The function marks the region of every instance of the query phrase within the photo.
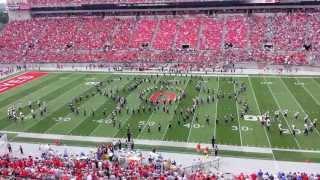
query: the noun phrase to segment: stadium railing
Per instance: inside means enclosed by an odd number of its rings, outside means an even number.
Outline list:
[[[220,163],[220,158],[217,157],[213,160],[209,161],[201,163],[202,162],[198,163],[194,164],[195,165],[189,166],[184,168],[184,172],[187,174],[191,174],[195,172],[200,170],[201,171],[205,172],[210,171],[219,171]]]

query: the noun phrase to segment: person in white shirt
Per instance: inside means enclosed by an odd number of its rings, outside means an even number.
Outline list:
[[[280,135],[282,135],[283,132],[282,125],[280,122],[278,125]]]
[[[294,137],[296,135],[296,131],[295,126],[296,125],[292,124],[292,132]]]
[[[299,112],[297,112],[294,114],[294,118],[297,120],[299,116]]]
[[[306,115],[305,114],[304,121],[306,124],[307,122],[309,118],[309,117],[310,116]]]
[[[316,128],[316,125],[317,119],[314,119],[312,123],[314,125],[312,126]]]
[[[307,123],[305,123],[304,126],[304,135],[308,135],[308,128],[309,128]]]
[[[268,131],[270,131],[271,124],[271,120],[268,118],[266,122],[266,126]]]
[[[284,117],[287,117],[288,113],[288,110],[286,108],[283,112]]]

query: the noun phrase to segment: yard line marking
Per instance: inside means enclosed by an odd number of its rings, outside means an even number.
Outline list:
[[[192,121],[191,121],[190,125],[189,132],[187,140],[188,143],[190,139],[191,131],[192,131],[195,118],[198,113],[199,109],[199,107],[198,107],[193,115]],[[202,92],[203,94],[202,85],[200,91],[198,94],[199,97],[201,97]],[[203,78],[202,79],[203,81]]]
[[[112,137],[118,136],[117,135],[123,127],[124,124],[127,123],[130,118],[131,118],[132,114],[131,115],[124,119],[123,119],[124,121],[121,120],[121,128],[116,130],[114,134],[112,134]],[[147,84],[144,84],[147,82],[145,82],[143,83],[140,85],[139,84],[139,88],[136,89],[130,93],[128,95],[126,98],[131,95],[134,91],[137,91],[137,97],[139,93],[139,91],[142,90],[140,89],[144,87],[143,84],[148,85],[151,83]],[[153,85],[158,85],[159,81],[163,78],[162,77],[158,77],[160,78],[157,78],[156,83]],[[134,104],[138,106],[135,107],[139,107],[142,103],[141,99],[140,101],[139,99],[139,104]]]
[[[84,119],[78,122],[77,121],[77,125],[69,129],[69,131],[65,134],[70,134],[70,133],[84,122],[85,121],[89,119],[86,118],[89,118],[91,116],[89,112],[88,113],[89,115],[85,117],[82,118]],[[105,102],[110,100],[111,101],[113,100],[109,99],[107,100],[101,105],[97,107],[96,108],[92,107],[91,103],[87,102],[84,103],[82,107],[84,106],[86,107],[90,106],[91,107],[87,109],[93,109],[97,110],[103,106]],[[91,136],[91,135],[95,129],[97,129],[100,125],[100,124],[94,128],[90,133],[89,136]],[[106,118],[108,118],[112,115],[111,114],[110,112]],[[55,126],[59,125],[58,124],[58,123],[54,125]],[[88,121],[92,121],[92,119],[91,119]],[[93,99],[89,99],[89,101],[91,100]],[[71,112],[70,114],[72,114]]]
[[[97,129],[104,123],[102,123],[100,124],[93,129],[90,133],[89,136],[92,136],[93,134],[93,132],[94,134],[96,130],[97,132]],[[110,117],[112,113],[112,112],[108,114],[105,118],[106,119],[110,119]],[[73,129],[72,129],[67,133],[70,134],[71,133]],[[80,122],[79,126],[81,124]]]
[[[281,109],[280,105],[272,90],[268,84],[267,86],[268,88],[271,93],[271,94],[273,97],[273,98],[275,101],[279,109]],[[291,133],[292,133],[291,126],[289,126],[289,124],[287,120],[284,116],[283,113],[280,113],[285,121],[287,125],[290,132]],[[299,149],[301,149],[301,148],[300,144],[296,138],[297,137],[293,137]],[[266,79],[265,76],[264,79]]]
[[[154,115],[154,112],[151,112],[153,113],[149,116],[148,120],[147,120],[145,125],[143,125],[143,127],[136,138],[139,139],[139,138],[142,134],[146,128],[150,121]]]
[[[36,121],[32,121],[33,120],[32,118],[28,119],[25,119],[24,122],[28,122],[31,121],[27,126],[26,126],[22,128],[26,131],[30,128],[39,123],[40,121],[48,119],[47,118],[47,117],[54,113],[57,110],[63,106],[57,105],[52,108],[50,108],[56,100],[57,98],[61,98],[62,96],[74,89],[67,89],[65,92],[65,93],[57,95],[57,96],[49,101],[45,100],[49,109],[48,113],[42,117],[39,115]],[[48,95],[49,95],[58,90],[62,88],[65,89],[65,85],[66,86],[74,81],[82,79],[82,77],[73,80],[62,82],[63,86],[57,86],[49,91],[45,91],[45,92],[43,95],[41,92],[41,96],[36,96],[35,94],[31,94],[25,97],[29,97],[26,99],[33,99],[31,100],[38,99],[46,99]],[[25,114],[26,118],[27,116],[31,116],[31,112],[30,110]],[[5,129],[10,129],[13,124],[11,124],[4,128]],[[45,87],[40,91],[46,90],[47,87]],[[24,104],[26,105],[21,108],[27,108],[27,104]],[[37,110],[36,108],[35,112],[39,112],[37,107]],[[34,101],[33,105],[35,103]]]
[[[149,123],[153,116],[154,116],[155,112],[152,112],[152,113],[149,117],[146,123],[143,127],[140,133],[138,134],[137,139],[140,137],[141,137],[141,136]],[[175,77],[172,79],[174,80],[177,78]]]
[[[240,142],[242,147],[243,146],[243,142],[242,135],[241,131],[242,131],[241,129],[241,125],[239,117],[239,111],[238,104],[239,103],[235,102],[236,106],[237,116],[238,123],[238,127],[240,138]],[[234,89],[234,93],[236,93],[235,84],[233,84]]]
[[[168,124],[167,125],[166,129],[161,139],[162,140],[164,140],[165,137],[169,128],[169,125],[171,121],[172,121],[174,116],[170,119],[170,120]],[[189,77],[188,77],[187,81],[184,86],[184,91],[189,83],[190,79]],[[176,105],[175,110],[177,109],[181,102],[180,100],[178,105],[177,103],[177,107]]]
[[[256,105],[258,109],[260,116],[261,114],[260,105],[259,107],[255,92],[252,85],[251,79],[252,78],[248,77],[249,83],[254,99],[255,99]],[[269,146],[269,148],[273,149],[272,148],[272,145],[270,139],[268,135],[265,127],[263,127],[265,134],[266,135]],[[276,159],[274,154],[272,150],[273,162],[275,166],[277,170],[278,168],[279,170],[279,166],[277,162],[276,164]]]
[[[319,101],[315,98],[309,90],[304,86],[302,86],[305,90],[313,99],[316,103],[316,104],[320,105]],[[295,96],[294,96],[291,91],[290,90],[290,94],[295,97],[294,98],[297,104],[300,108],[300,110],[301,110],[306,114],[305,110],[304,109],[301,105],[297,100]],[[320,136],[320,134],[317,128],[314,128],[319,136]]]
[[[123,127],[124,124],[128,122],[127,121],[132,117],[130,116],[134,115],[129,113],[127,117],[121,120],[117,119],[121,122],[118,122],[121,124],[121,128],[119,129],[118,127],[117,129],[111,136],[111,137],[115,137],[120,131]],[[138,107],[143,103],[141,102],[137,104],[134,104],[138,106],[134,106],[134,108]],[[134,91],[127,95],[126,98],[128,98],[132,93],[136,93]],[[92,133],[90,135],[94,133],[92,131]],[[138,96],[138,91],[137,94]]]
[[[39,121],[32,126],[27,129],[26,131],[27,131],[35,126],[42,121],[47,121],[47,120],[51,121],[53,119],[49,119],[47,118],[51,116],[58,111],[63,107],[67,105],[73,98],[74,97],[67,97],[70,99],[66,99],[66,101],[57,106],[56,105],[54,109],[49,109],[49,113],[47,115],[40,118]],[[58,124],[62,122],[56,122],[47,129],[43,132],[44,134],[53,129]],[[67,93],[71,90],[74,90],[75,88],[75,87],[73,88],[71,89],[62,94],[62,96],[65,96],[65,93]],[[89,89],[85,89],[77,95],[75,96],[79,96],[85,91]],[[68,114],[64,117],[69,117],[70,114],[73,114],[68,112]],[[81,85],[77,86],[76,87],[78,87],[80,90]],[[55,102],[56,99],[54,99],[51,103]],[[49,107],[49,104],[50,102],[47,103]],[[82,86],[84,87],[86,86]],[[67,108],[66,106],[65,108]]]
[[[317,86],[320,87],[320,86],[319,82],[314,79],[314,78],[313,76],[312,81],[314,81]]]
[[[190,137],[192,129],[193,129],[193,126],[195,118],[198,113],[198,108],[195,113],[194,112],[192,120],[190,124],[189,132],[187,140],[188,143],[190,138]]]
[[[73,127],[72,126],[66,134],[70,134],[72,131],[73,130],[77,127],[89,117],[89,116],[85,117],[81,117],[84,119],[80,121],[77,120],[76,123],[77,125]],[[84,107],[88,107],[90,104],[91,108],[89,109],[92,109],[92,107],[89,102],[91,99],[96,97],[90,97],[89,99],[85,100],[85,102],[80,106],[82,111],[83,106]],[[46,130],[44,133],[47,133],[53,129],[57,126],[58,126],[63,122],[58,122],[56,123]],[[66,116],[67,117],[74,115],[75,114],[70,111]],[[109,77],[105,79],[101,77],[97,80],[103,81],[109,78],[111,76],[106,76]],[[102,87],[104,88],[108,86],[106,85],[104,86]],[[81,112],[80,113],[81,115]]]
[[[116,88],[120,91],[124,90],[125,87],[131,82],[133,81],[129,80],[125,80],[125,83],[121,84],[119,85],[121,85],[119,89],[119,87]],[[89,136],[90,136],[104,123],[100,124],[93,129],[90,133]],[[108,119],[109,119],[112,113],[112,111],[105,117],[103,118]],[[74,128],[67,133],[70,134]],[[95,109],[99,109],[102,105],[103,107],[103,104],[97,108]],[[119,84],[118,82],[115,83]],[[115,108],[113,109],[116,109],[116,105]],[[79,124],[80,125],[83,121]],[[108,86],[110,86],[109,84]]]
[[[121,120],[119,118],[118,120],[121,125],[121,126],[120,130],[118,127],[117,129],[111,136],[111,137],[115,137],[120,131],[123,127],[124,124],[128,122],[127,121],[132,117],[130,116],[134,115],[129,113],[127,117]],[[141,86],[140,85],[139,89],[136,89],[127,95],[126,98],[127,98],[133,93],[137,93],[137,97],[139,92],[134,92],[140,90],[141,90]],[[138,106],[134,106],[134,108],[139,107],[142,103],[143,102],[139,101],[139,102],[140,103],[134,104]],[[93,132],[97,131],[98,126],[94,131],[91,132],[90,137],[93,133]],[[108,116],[109,118],[110,113]],[[132,108],[131,106],[130,108]]]

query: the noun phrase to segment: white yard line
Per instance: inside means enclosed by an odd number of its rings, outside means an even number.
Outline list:
[[[215,103],[216,104],[216,108],[215,115],[216,116],[214,120],[215,125],[214,130],[214,136],[216,140],[216,125],[217,111],[217,99]],[[193,130],[194,118],[196,116],[193,116],[192,123],[190,125],[190,129],[187,142],[189,142],[189,139],[191,134],[192,128]],[[218,79],[218,86],[217,93],[219,90],[219,76]],[[198,113],[198,110],[195,112]]]
[[[70,130],[65,133],[68,134],[69,134],[77,127],[88,118],[86,117],[82,117],[85,118],[80,121],[76,121],[76,123],[77,125],[72,128],[68,129]],[[58,126],[63,122],[57,122],[45,131],[44,134],[48,133],[57,126]],[[88,104],[90,104],[89,101],[92,100],[91,98],[89,99],[80,106],[82,110],[83,107],[88,107]],[[63,118],[69,117],[73,115],[74,113],[71,112],[69,113],[64,117]],[[102,79],[98,79],[102,81],[106,79],[103,78]],[[107,87],[106,85],[104,88]],[[93,98],[95,98],[94,96]]]
[[[161,139],[162,140],[164,140],[166,135],[168,131],[170,122],[173,120],[174,114],[173,116],[168,123],[164,133]],[[183,89],[185,90],[190,80],[190,78],[188,78],[187,82],[185,83],[187,84],[185,84]],[[176,105],[175,110],[177,109],[181,101],[178,101],[180,102]]]
[[[279,109],[281,109],[281,107],[278,101],[269,85],[268,83],[267,86],[268,87],[270,92],[273,97],[273,98],[275,101]],[[284,117],[283,113],[280,113],[285,121],[287,125],[288,129],[290,132],[291,134],[292,132],[292,131],[291,127],[288,122],[286,118]],[[301,149],[301,145],[300,144],[296,138],[297,137],[293,137],[299,149]],[[265,76],[264,79],[266,79]]]
[[[281,107],[279,103],[277,98],[275,96],[270,86],[269,85],[268,83],[267,85],[268,87],[270,92],[273,97],[273,98],[275,101],[279,109],[281,109]],[[284,117],[282,113],[281,114],[287,125],[290,132],[291,134],[292,132],[291,127],[288,122],[286,118]],[[301,150],[301,148],[300,144],[297,140],[296,137],[294,137],[296,143]],[[264,78],[265,80],[265,77]]]
[[[151,113],[153,114],[151,114],[146,122],[146,123],[141,130],[141,133],[140,131],[137,137],[138,138],[140,138],[144,131],[148,125],[150,121],[154,115],[154,112]]]
[[[259,115],[261,115],[260,105],[259,107],[255,92],[252,85],[251,79],[252,78],[248,77],[250,87],[254,98],[256,103],[257,109],[258,107]],[[265,127],[261,127],[264,129],[265,135],[266,135],[269,146],[269,148],[273,149],[272,148],[272,145],[270,139],[268,135]],[[276,159],[274,154],[272,150],[273,162],[275,166],[277,170],[278,168],[279,170],[279,166],[277,162],[276,164]]]
[[[316,104],[320,105],[320,103],[312,94],[304,85],[302,86],[307,93],[311,96],[316,103]],[[290,94],[294,97],[293,98],[296,102],[299,107],[300,107],[300,111],[301,110],[306,114],[305,110],[304,109],[301,105],[297,100],[295,96],[293,95],[291,91],[290,90]],[[318,135],[320,136],[320,134],[317,128],[314,128]]]
[[[121,127],[122,128],[118,129],[117,130],[112,136],[113,137],[115,137],[118,133],[122,129],[124,124],[128,122],[127,121],[131,118],[132,115],[131,115],[126,118],[122,120],[121,121]],[[137,93],[137,97],[138,96],[140,89],[141,91],[141,85],[139,88],[134,90],[134,91],[138,91]],[[139,107],[142,103],[142,101],[139,101],[139,104],[135,104],[138,105],[135,107]],[[160,79],[157,79],[156,83],[157,85]],[[132,93],[132,92],[126,97],[127,99]],[[92,131],[91,134],[93,133]]]
[[[132,116],[128,116],[128,117],[122,120],[121,121],[121,127],[120,129],[116,129],[118,130],[111,136],[114,137],[115,137],[122,128],[122,125],[126,123],[127,123],[127,122],[131,117]],[[157,83],[152,85],[156,86],[158,84],[161,79],[162,78],[158,78],[156,82]],[[135,107],[138,107],[143,103],[140,101],[139,100],[139,104],[135,104],[138,105]],[[137,89],[134,90],[139,92],[136,93],[140,92],[137,90],[141,90],[141,86]],[[127,98],[129,97],[132,92],[129,94],[128,94]],[[92,135],[93,131],[92,131],[90,135]]]
[[[121,89],[118,88],[120,87],[116,87],[121,91],[124,90],[124,89],[126,86],[127,85],[132,81],[128,80],[128,82],[124,83],[121,87]],[[102,124],[100,124],[94,128],[90,133],[89,136],[90,136],[100,127],[101,127]],[[108,119],[109,119],[110,115],[111,117],[112,111],[105,117],[103,118]],[[79,126],[75,126],[75,127],[70,130],[69,130],[68,134],[69,134],[77,127]],[[97,108],[97,109],[101,107],[103,104],[102,105]],[[79,124],[80,125],[83,121]],[[107,99],[110,100],[112,99]]]
[[[141,137],[141,136],[146,128],[148,124],[152,118],[154,116],[155,112],[152,112],[152,113],[149,117],[146,123],[143,127],[141,131],[138,135],[137,138]],[[177,78],[172,79],[174,80]]]
[[[314,78],[313,76],[312,81],[314,81],[314,82],[320,89],[320,85]]]
[[[72,131],[73,130],[77,127],[83,122],[87,119],[88,116],[91,116],[89,115],[86,117],[82,117],[84,118],[80,121],[77,121],[80,119],[76,119],[78,120],[74,123],[78,124],[72,128],[71,128],[64,134],[70,134]],[[46,134],[51,132],[50,131],[54,129],[55,128],[61,124],[59,123],[64,123],[62,122],[57,122],[49,128],[44,132],[42,133]],[[75,115],[71,112],[69,113],[65,116],[62,118],[66,118]],[[85,105],[89,102],[84,103],[86,104],[82,104],[87,107],[87,105]],[[82,106],[81,106],[82,108],[84,107]]]
[[[195,118],[198,113],[198,108],[193,115],[192,121],[191,121],[188,135],[187,142],[189,142],[190,137],[192,129],[193,129],[193,126]]]
[[[242,135],[241,130],[242,132],[241,127],[241,125],[239,117],[239,112],[238,103],[236,102],[235,101],[237,114],[238,127],[240,138],[240,142],[242,147],[243,146],[243,142]],[[234,93],[236,93],[235,85],[233,84],[234,89]]]
[[[100,129],[98,128],[102,126],[101,125],[104,123],[100,124],[96,127],[90,132],[89,136],[91,136],[98,130],[96,129]],[[104,118],[106,119],[110,119],[110,117],[112,113],[110,113]],[[76,127],[71,129],[72,130],[69,130],[68,134],[70,134],[77,126]],[[110,123],[109,125],[111,125]],[[90,114],[89,115],[90,117]]]
[[[195,118],[197,116],[199,109],[199,107],[198,107],[193,115],[192,121],[191,121],[188,135],[187,142],[189,142],[191,133],[192,131]],[[200,92],[198,94],[199,97],[202,98],[201,95],[203,92],[203,90],[201,86]]]

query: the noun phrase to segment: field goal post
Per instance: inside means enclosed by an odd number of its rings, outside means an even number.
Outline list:
[[[7,134],[1,133],[0,133],[0,155],[3,155],[8,153],[7,147],[8,141]]]

